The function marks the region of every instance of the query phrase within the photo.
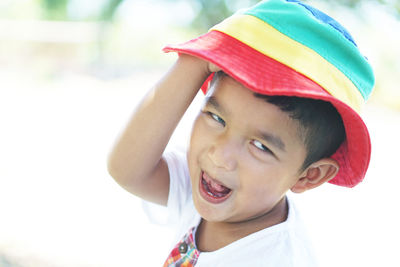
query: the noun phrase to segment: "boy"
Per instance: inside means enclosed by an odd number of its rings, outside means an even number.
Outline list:
[[[371,68],[346,30],[335,21],[320,11],[295,0],[269,0],[229,17],[202,36],[183,44],[165,47],[165,51],[179,52],[179,58],[167,74],[152,90],[138,108],[110,154],[109,170],[114,179],[127,190],[146,200],[167,206],[172,215],[179,223],[179,239],[163,266],[315,266],[310,247],[292,202],[285,194],[289,190],[300,193],[327,182],[352,188],[363,179],[369,162],[370,146],[368,131],[356,111],[372,89],[374,80]],[[171,134],[200,87],[207,93],[205,103],[194,123],[187,157],[171,153],[163,154]]]

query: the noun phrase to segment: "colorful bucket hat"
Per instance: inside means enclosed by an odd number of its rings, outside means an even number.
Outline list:
[[[208,33],[182,44],[165,46],[164,51],[191,54],[213,63],[233,78],[255,92],[267,95],[278,95],[295,96],[323,100],[332,103],[341,115],[345,126],[346,139],[332,157],[340,163],[340,171],[329,183],[347,187],[353,187],[363,180],[369,164],[371,148],[368,130],[358,113],[362,105],[370,95],[374,84],[374,76],[371,67],[366,59],[360,52],[351,35],[335,20],[318,10],[297,0],[269,0],[262,1],[249,9],[241,10],[210,29]],[[212,74],[201,88],[205,92],[212,77]]]

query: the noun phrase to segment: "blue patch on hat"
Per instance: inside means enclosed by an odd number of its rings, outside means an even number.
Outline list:
[[[338,22],[331,17],[319,10],[301,2],[302,1],[296,0],[286,0],[287,2],[291,2],[296,3],[302,6],[312,13],[312,15],[320,21],[327,24],[331,25],[331,26],[342,34],[345,38],[351,42],[357,47],[357,45],[352,37],[348,31]]]

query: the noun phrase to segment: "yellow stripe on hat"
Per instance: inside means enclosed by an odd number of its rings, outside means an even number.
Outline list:
[[[283,34],[267,23],[251,15],[236,14],[226,19],[219,24],[210,29],[222,32],[242,42],[256,50],[288,66],[312,80],[321,86],[330,94],[348,105],[359,113],[361,106],[364,101],[362,95],[354,84],[339,70],[333,65],[313,50]]]

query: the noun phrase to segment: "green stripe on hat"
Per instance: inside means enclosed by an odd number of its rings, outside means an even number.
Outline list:
[[[266,22],[285,35],[315,51],[347,76],[356,86],[365,100],[370,96],[374,83],[374,77],[372,69],[368,62],[362,55],[356,46],[334,27],[316,18],[314,14],[301,3],[278,0],[263,1],[251,8],[240,13],[254,16]]]

